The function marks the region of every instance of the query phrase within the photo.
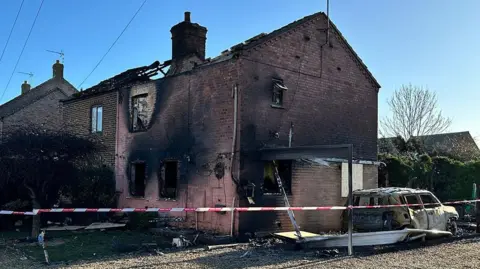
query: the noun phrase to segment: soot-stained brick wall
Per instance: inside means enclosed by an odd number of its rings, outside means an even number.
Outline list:
[[[235,186],[230,176],[230,163],[233,129],[233,104],[232,89],[237,80],[237,70],[234,62],[229,61],[195,69],[188,72],[120,90],[119,95],[119,109],[118,134],[117,187],[121,192],[119,207],[214,207],[218,205],[231,206],[235,192]],[[172,214],[185,220],[178,225],[191,228],[196,226],[200,229],[228,233],[230,229],[230,215],[210,212],[200,213],[182,213]],[[167,160],[179,160],[179,173],[176,199],[163,199],[159,193],[159,175],[162,168],[162,163]],[[133,197],[129,190],[129,165],[136,161],[144,161],[146,165],[146,187],[144,197]],[[131,125],[132,117],[131,99],[136,96],[145,94],[149,111],[148,126],[146,130],[134,132]],[[219,163],[225,166],[224,177],[217,178],[213,168]],[[237,158],[233,170],[238,169]]]
[[[264,146],[288,146],[290,125],[293,124],[292,146],[336,144],[354,144],[354,158],[366,160],[376,160],[377,148],[377,108],[378,86],[366,73],[337,32],[332,29],[330,33],[330,45],[326,44],[326,17],[319,16],[295,27],[243,53],[240,60],[242,98],[241,99],[241,147],[243,152]],[[333,184],[341,181],[340,173],[330,173],[325,169],[326,174],[317,173],[316,184],[310,186],[313,174],[298,172],[293,180],[293,184],[306,186],[315,193],[324,193],[323,200],[313,198],[302,191],[294,192],[290,199],[293,206],[314,205],[323,205],[340,197],[340,185]],[[260,187],[263,180],[263,164],[245,155],[241,161],[241,180],[252,181],[257,187],[255,191],[257,206],[283,205],[283,200],[262,196]],[[261,223],[253,214],[241,214],[241,230],[277,228],[280,213],[263,214]],[[284,92],[282,108],[272,107],[273,78],[281,79],[288,89]],[[328,214],[316,220],[317,226],[326,229],[335,228],[340,222],[331,223],[332,218]],[[301,218],[300,225],[313,225],[310,218]],[[376,182],[376,177],[368,182]],[[277,137],[271,135],[278,132]]]

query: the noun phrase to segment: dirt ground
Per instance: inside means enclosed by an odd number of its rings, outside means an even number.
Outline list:
[[[329,257],[321,251],[302,251],[286,250],[282,248],[246,247],[208,251],[201,249],[194,249],[165,253],[161,252],[141,253],[102,258],[95,260],[83,260],[70,263],[53,264],[47,267],[39,262],[24,256],[21,251],[0,246],[0,268],[75,268],[79,269],[94,268],[116,268],[120,269],[133,268],[210,268],[214,269],[247,268],[355,268],[480,268],[480,238],[474,238],[431,246],[404,250],[400,250],[396,248],[381,252],[387,252],[381,254],[365,253],[351,257],[346,257],[342,252],[336,257]]]

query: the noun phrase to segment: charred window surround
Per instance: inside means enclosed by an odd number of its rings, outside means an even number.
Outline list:
[[[146,174],[146,163],[143,161],[135,161],[130,164],[130,179],[129,177],[130,194],[134,197],[143,197],[145,196]]]
[[[273,162],[265,162],[264,167],[264,177],[263,186],[262,186],[264,194],[281,194],[281,192],[274,174],[274,167]],[[277,160],[278,165],[278,169],[279,175],[282,181],[283,186],[287,194],[291,194],[292,172],[292,160]]]
[[[100,105],[96,105],[91,108],[91,133],[102,133],[103,129],[103,107]]]
[[[148,114],[149,108],[148,110],[147,94],[143,94],[132,97],[131,107],[132,105],[131,112],[131,128],[133,132],[137,132],[144,131],[147,129],[148,121]]]
[[[275,108],[283,108],[284,94],[284,90],[285,92],[288,88],[284,85],[283,80],[275,78],[273,79],[272,80],[272,88],[273,86],[272,93],[272,102],[271,106]]]
[[[159,178],[159,197],[166,199],[174,199],[177,197],[177,193],[179,177],[179,162],[176,160],[165,160],[163,163],[163,167],[160,173]]]

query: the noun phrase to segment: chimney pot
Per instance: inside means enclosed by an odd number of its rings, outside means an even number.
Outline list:
[[[177,24],[171,28],[172,40],[172,60],[179,60],[183,59],[186,55],[196,54],[201,60],[205,60],[206,38],[207,28],[204,27],[196,23],[191,23],[190,16],[190,12],[186,11],[185,14],[185,20]]]
[[[53,73],[53,78],[57,79],[62,80],[64,76],[64,65],[57,60],[56,59],[56,63],[52,65]]]
[[[27,81],[23,81],[25,82],[21,85],[21,93],[24,94],[28,92],[29,90],[30,92],[31,87],[30,83],[29,85]]]

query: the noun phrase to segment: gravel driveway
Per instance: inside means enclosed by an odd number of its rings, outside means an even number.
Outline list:
[[[397,251],[373,255],[366,255],[350,258],[346,257],[332,258],[320,257],[319,252],[294,251],[278,249],[245,247],[241,248],[206,251],[201,249],[161,254],[122,256],[104,260],[77,263],[69,265],[59,265],[51,266],[47,268],[74,268],[78,269],[95,268],[132,268],[136,269],[145,268],[202,268],[219,269],[244,268],[370,268],[480,268],[480,238],[470,239],[428,247],[409,250]],[[0,249],[0,268],[46,268],[28,260],[21,260],[19,254],[11,251]]]

